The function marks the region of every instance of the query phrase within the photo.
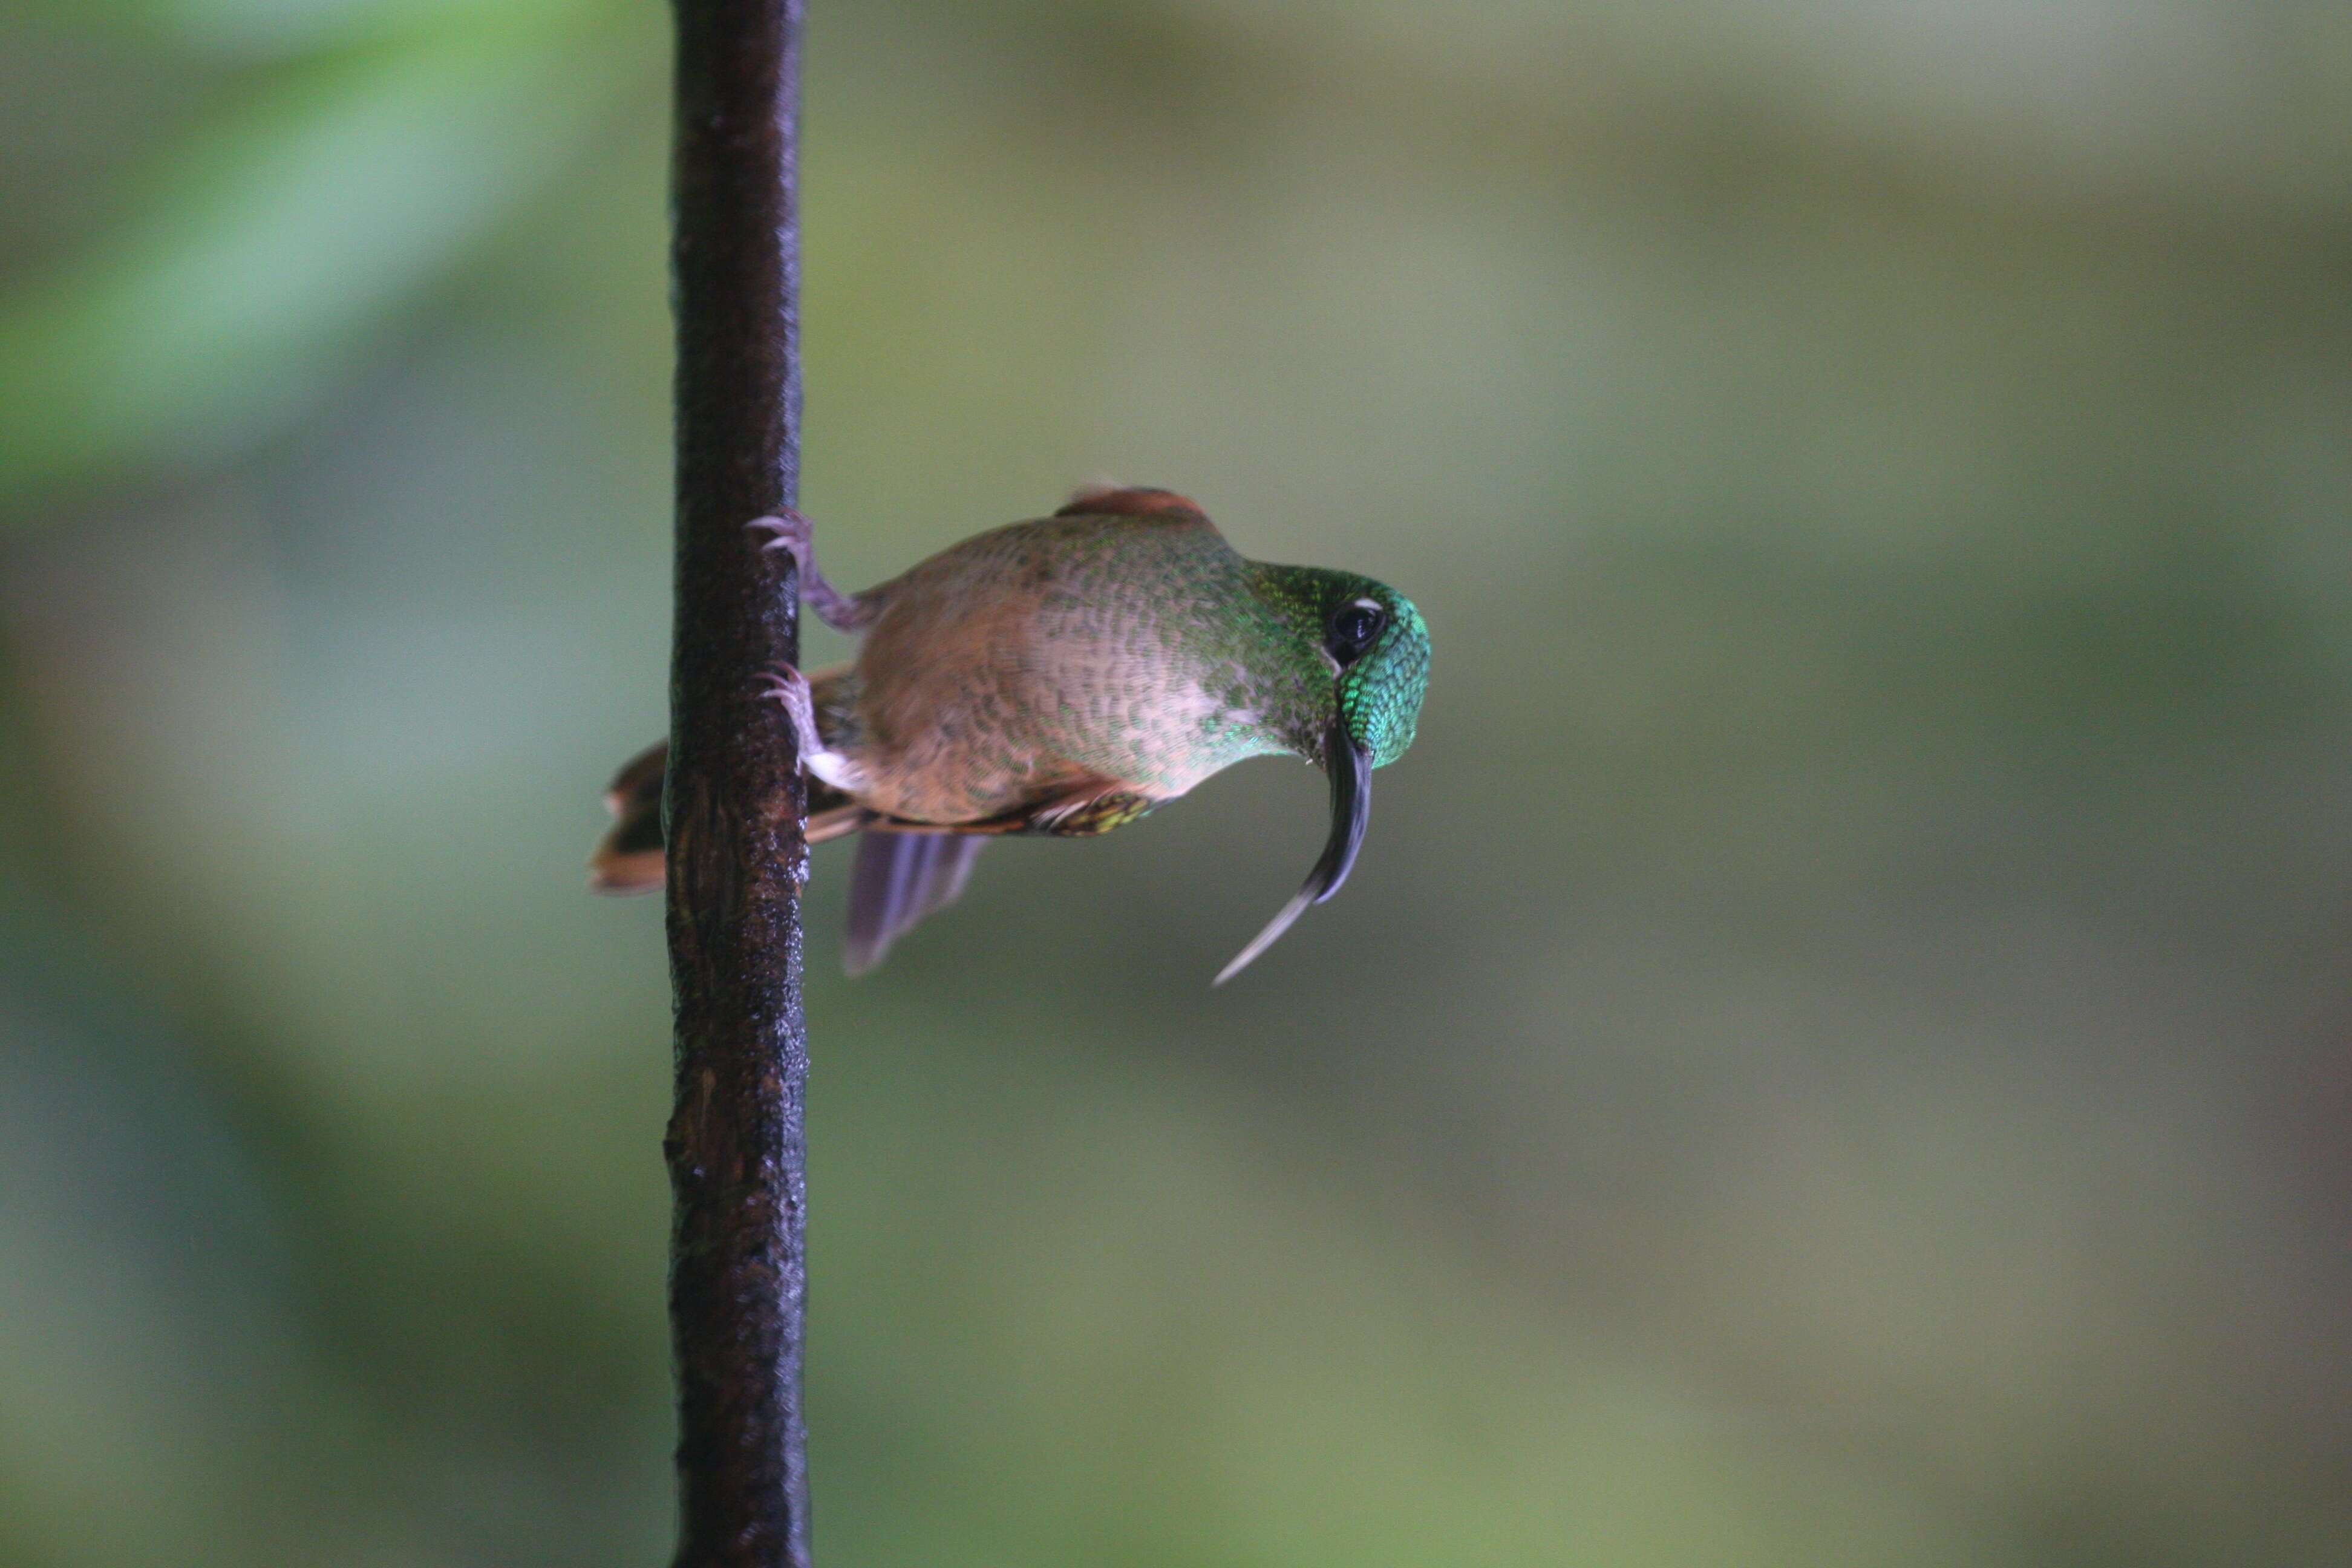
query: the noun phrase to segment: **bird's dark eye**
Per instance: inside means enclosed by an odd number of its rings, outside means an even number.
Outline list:
[[[1343,664],[1350,662],[1368,649],[1385,624],[1385,613],[1376,605],[1356,603],[1340,606],[1330,618],[1328,640],[1328,650]]]

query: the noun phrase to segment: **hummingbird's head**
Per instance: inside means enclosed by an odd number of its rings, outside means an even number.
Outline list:
[[[1426,626],[1412,603],[1386,585],[1363,578],[1340,578],[1324,619],[1323,650],[1339,668],[1336,693],[1337,726],[1376,768],[1396,760],[1412,742],[1427,681],[1431,647]]]
[[[1413,604],[1383,584],[1352,574],[1303,568],[1262,568],[1262,590],[1281,607],[1293,634],[1311,637],[1320,663],[1334,678],[1328,707],[1311,701],[1293,743],[1320,764],[1330,782],[1331,828],[1325,848],[1297,895],[1216,978],[1221,984],[1263,952],[1308,907],[1330,897],[1348,878],[1369,824],[1370,771],[1398,758],[1413,741],[1431,658],[1428,631]]]

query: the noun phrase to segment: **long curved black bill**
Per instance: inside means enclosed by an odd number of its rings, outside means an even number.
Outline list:
[[[1270,921],[1216,976],[1212,985],[1221,985],[1239,973],[1277,940],[1308,907],[1330,898],[1348,879],[1363,840],[1369,821],[1371,763],[1370,753],[1358,746],[1347,733],[1344,724],[1335,721],[1325,740],[1325,765],[1330,785],[1331,827],[1326,847],[1298,891]]]

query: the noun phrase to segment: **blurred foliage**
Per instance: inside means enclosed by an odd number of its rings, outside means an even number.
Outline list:
[[[2352,1276],[2345,1248],[2352,1115],[2352,11],[2314,0],[1980,6],[1251,0],[878,0],[812,16],[807,142],[808,505],[835,580],[861,584],[1104,473],[1200,496],[1246,552],[1376,572],[1423,605],[1439,660],[1419,746],[1381,782],[1357,879],[1233,988],[1204,982],[1312,857],[1320,789],[1303,771],[1254,765],[1102,843],[1001,846],[968,897],[856,985],[832,971],[841,862],[822,853],[812,905],[817,1544],[828,1568],[888,1564],[2312,1565],[2352,1559]],[[608,0],[47,0],[0,16],[0,1562],[25,1566],[648,1563],[667,1541],[664,981],[656,909],[579,892],[603,777],[662,723],[667,517],[663,17]]]

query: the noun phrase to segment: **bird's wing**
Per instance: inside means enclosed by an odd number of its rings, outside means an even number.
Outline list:
[[[906,831],[873,826],[860,834],[850,884],[844,966],[852,976],[878,964],[897,938],[929,913],[956,900],[987,837],[965,833]]]
[[[1057,791],[1042,801],[991,819],[940,828],[868,816],[863,823],[852,876],[844,963],[849,974],[860,974],[878,963],[898,936],[961,894],[973,861],[988,837],[1015,833],[1091,837],[1138,819],[1160,803],[1120,781],[1095,778]]]

